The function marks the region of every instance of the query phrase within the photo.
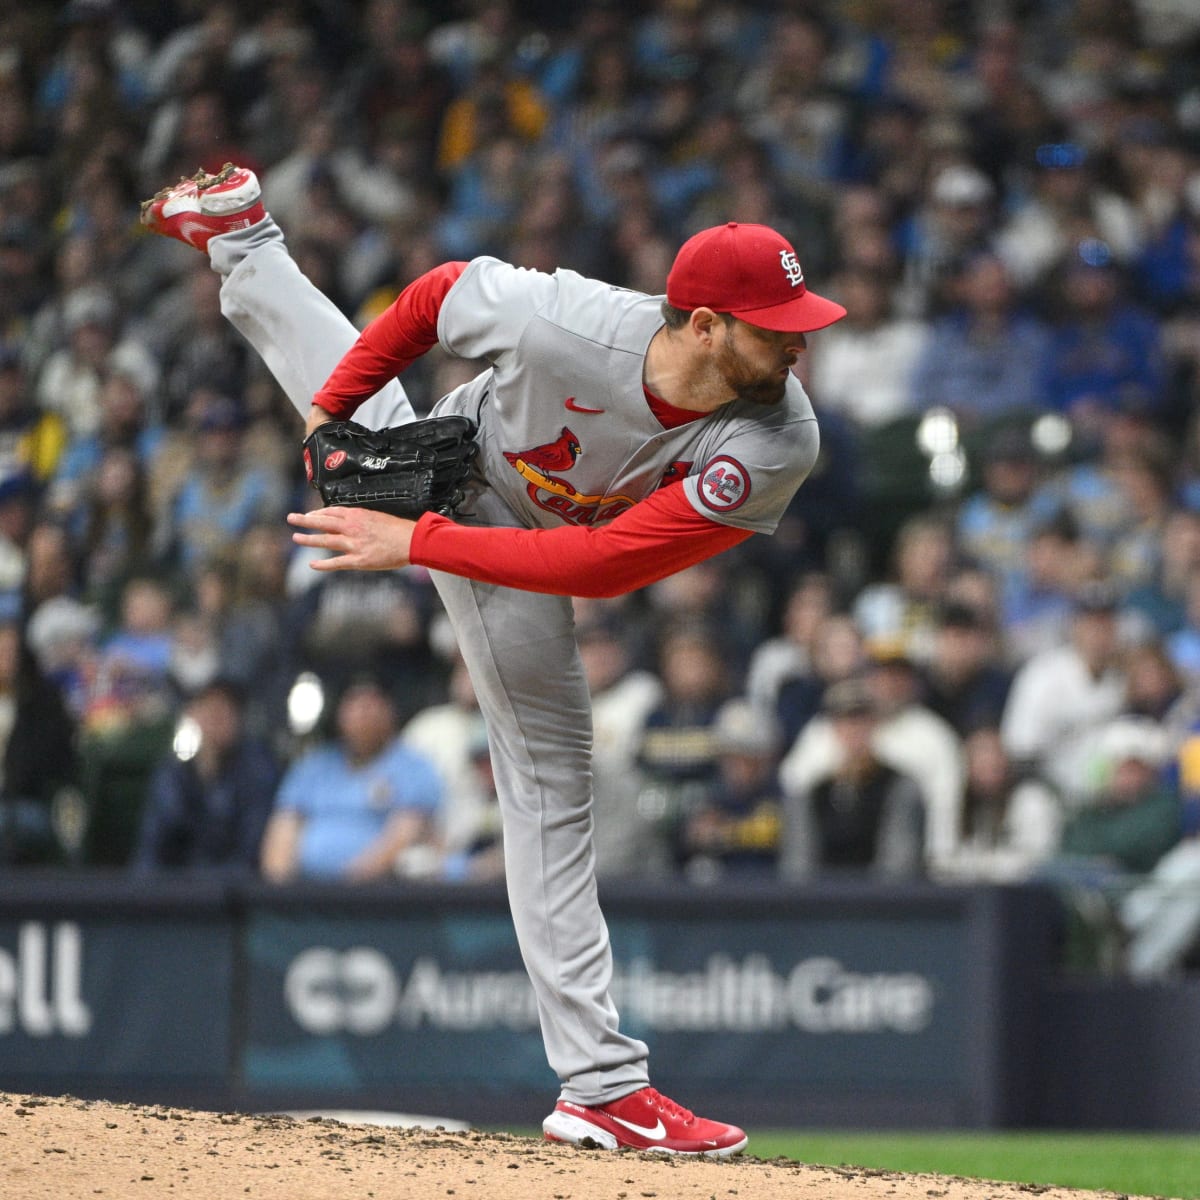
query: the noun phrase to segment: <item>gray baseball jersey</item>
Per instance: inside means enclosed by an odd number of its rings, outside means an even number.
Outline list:
[[[817,456],[818,434],[812,407],[799,381],[789,376],[785,398],[777,407],[737,401],[706,417],[665,430],[647,402],[642,380],[647,344],[662,325],[661,300],[560,270],[550,276],[485,257],[473,260],[447,294],[438,318],[438,340],[452,354],[491,361],[493,367],[446,397],[435,410],[478,416],[481,429],[481,473],[524,526],[551,527],[563,522],[586,525],[608,521],[664,484],[682,477],[691,506],[713,520],[756,532],[771,533]]]
[[[610,519],[666,482],[682,477],[692,506],[717,521],[763,532],[771,531],[817,453],[816,423],[802,387],[791,379],[784,401],[774,409],[735,403],[705,418],[665,430],[654,416],[641,387],[648,342],[661,324],[658,300],[559,271],[551,277],[483,258],[471,264],[446,297],[438,320],[441,343],[453,353],[489,359],[493,366],[439,403],[438,412],[464,412],[481,420],[483,454],[474,521],[550,527],[565,521],[586,525]],[[606,1104],[648,1083],[647,1046],[622,1032],[609,992],[613,959],[595,888],[592,828],[590,696],[575,642],[571,601],[565,597],[527,593],[434,571],[433,577],[472,678],[485,720],[503,821],[506,880],[517,939],[535,994],[548,1061],[562,1082],[561,1097],[582,1105]],[[352,324],[297,269],[270,217],[249,229],[211,238],[208,252],[222,277],[222,311],[257,349],[301,415],[358,335]],[[358,410],[357,419],[378,426],[413,419],[400,382],[392,380]]]

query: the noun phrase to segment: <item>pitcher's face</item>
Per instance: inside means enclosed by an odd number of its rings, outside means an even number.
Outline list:
[[[780,333],[759,328],[736,319],[724,328],[724,338],[716,352],[715,365],[722,379],[738,399],[765,405],[776,405],[784,399],[788,377],[799,356],[806,348],[806,339],[803,333]]]

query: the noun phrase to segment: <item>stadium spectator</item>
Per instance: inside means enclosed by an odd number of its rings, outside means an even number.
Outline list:
[[[170,671],[173,642],[174,603],[167,587],[153,578],[134,578],[126,584],[121,594],[119,624],[101,644],[85,695],[81,726],[82,781],[88,814],[83,860],[89,865],[126,866],[135,846],[147,784],[155,764],[171,742],[175,721]]]
[[[657,643],[657,674],[663,685],[663,694],[658,704],[646,715],[638,758],[652,774],[680,782],[705,776],[710,772],[712,764],[711,723],[730,686],[729,675],[712,627],[694,623],[674,628],[666,626],[659,635]]]
[[[687,813],[681,833],[681,852],[685,874],[694,882],[706,883],[727,877],[765,876],[777,869],[782,822],[780,793],[776,775],[780,747],[778,727],[769,714],[740,697],[724,702],[713,723],[718,776],[706,795]]]
[[[822,623],[832,612],[834,601],[832,582],[823,572],[810,572],[801,576],[788,592],[782,614],[779,633],[760,642],[753,653],[746,673],[745,694],[752,703],[768,711],[774,710],[781,686],[792,676],[811,673],[818,634]]]
[[[125,450],[133,454],[141,471],[148,471],[162,445],[163,429],[150,422],[140,380],[127,371],[110,370],[104,378],[99,391],[100,420],[93,433],[74,437],[57,465],[48,502],[53,509],[76,518],[89,497],[89,492],[107,452],[111,450]]]
[[[246,735],[243,727],[244,695],[241,687],[218,677],[199,689],[185,705],[172,750],[159,761],[150,779],[131,865],[137,870],[188,869],[256,872],[263,835],[279,780],[279,766],[266,743]]]
[[[1158,557],[1153,574],[1132,587],[1126,597],[1126,607],[1135,614],[1158,636],[1171,635],[1182,629],[1188,621],[1187,605],[1190,580],[1200,566],[1200,513],[1187,508],[1169,509],[1164,518]]]
[[[1097,766],[1103,773],[1103,781],[1092,803],[1070,816],[1063,829],[1060,850],[1063,859],[1090,863],[1100,874],[1146,874],[1177,841],[1181,833],[1182,809],[1178,791],[1163,781],[1162,771],[1168,760],[1169,746],[1163,730],[1149,718],[1121,716],[1101,727],[1094,745]]]
[[[835,612],[821,619],[815,628],[811,664],[805,669],[798,670],[780,683],[773,709],[781,724],[781,745],[786,748],[792,745],[810,720],[818,713],[827,688],[862,671],[866,665],[866,651],[860,631],[851,615]]]
[[[76,727],[56,687],[48,680],[23,644],[19,625],[12,619],[0,620],[0,867],[61,864],[72,858],[77,847],[68,845],[64,839],[62,819],[68,801],[77,795],[79,766],[75,739]]]
[[[1131,266],[1137,291],[1158,314],[1168,316],[1196,298],[1195,267],[1189,256],[1188,244],[1200,199],[1194,180],[1194,152],[1166,123],[1150,119],[1131,121],[1115,147],[1126,186],[1134,197],[1142,227],[1142,245]]]
[[[162,364],[162,386],[146,416],[151,427],[177,424],[185,418],[189,398],[199,389],[233,397],[243,396],[250,380],[248,347],[221,315],[219,301],[219,279],[209,270],[194,270],[183,277],[165,298],[154,306],[154,328],[146,333]],[[102,433],[111,437],[106,418]]]
[[[42,604],[60,596],[74,596],[78,594],[76,564],[67,532],[58,522],[42,521],[31,529],[27,544],[27,556],[23,595],[23,611],[29,614]]]
[[[218,674],[241,685],[246,693],[246,722],[263,735],[282,722],[286,691],[296,672],[294,640],[286,626],[286,602],[285,585],[289,546],[277,525],[256,523],[243,536],[232,559],[226,595],[214,599],[207,609],[217,633]]]
[[[885,878],[912,878],[923,874],[925,855],[925,800],[917,783],[882,758],[876,748],[876,706],[870,690],[860,679],[848,679],[831,686],[823,702],[823,719],[828,725],[833,753],[825,764],[808,775],[801,775],[794,760],[781,773],[784,791],[780,870],[785,879],[801,880],[832,871],[859,871]]]
[[[743,590],[750,584],[749,573],[738,569],[741,561],[735,552],[705,560],[650,586],[643,595],[649,628],[647,634],[659,643],[658,647],[638,643],[642,632],[636,626],[629,631],[635,639],[631,645],[639,661],[650,662],[657,651],[679,630],[707,629],[713,637],[715,653],[724,659],[725,674],[741,677],[753,648],[762,638],[762,617],[752,600],[747,600]]]
[[[279,788],[262,843],[260,868],[267,879],[278,884],[297,878],[342,880],[357,883],[409,874],[428,875],[438,857],[433,838],[443,786],[431,761],[399,739],[396,705],[388,691],[374,680],[360,679],[350,683],[336,705],[335,738],[304,753],[288,769]]]
[[[894,580],[870,583],[856,597],[853,607],[854,616],[867,641],[889,642],[899,646],[917,662],[927,661],[932,651],[936,612],[942,601],[954,563],[955,547],[952,530],[941,517],[932,513],[920,513],[906,521],[898,533],[893,549]]]
[[[1167,784],[1177,790],[1181,801],[1181,840],[1155,863],[1147,878],[1139,882],[1118,901],[1118,914],[1125,941],[1124,967],[1136,979],[1162,979],[1178,976],[1187,965],[1196,965],[1196,952],[1200,947],[1200,721],[1194,721],[1174,748],[1166,774]]]
[[[14,341],[0,341],[0,478],[25,472],[39,482],[44,482],[54,473],[67,440],[65,424],[57,414],[38,410],[34,405],[20,350]]]
[[[443,699],[447,670],[430,645],[429,617],[432,604],[429,581],[416,573],[356,573],[319,575],[305,571],[317,583],[291,599],[283,615],[284,638],[290,652],[305,669],[312,670],[336,691],[358,672],[386,675],[393,683],[402,721],[410,719],[416,712]]]
[[[1194,683],[1200,680],[1200,569],[1193,569],[1188,576],[1183,595],[1183,619],[1181,627],[1167,637],[1165,645],[1172,662],[1178,670]]]
[[[935,865],[953,854],[960,836],[964,780],[962,741],[953,726],[935,713],[925,701],[923,683],[917,664],[901,647],[887,642],[873,645],[868,641],[869,664],[866,679],[873,698],[879,726],[880,752],[918,783],[925,800],[925,849],[928,861]]]
[[[1095,251],[1115,256],[1118,262],[1127,263],[1138,251],[1137,221],[1129,201],[1097,183],[1087,148],[1078,141],[1063,140],[1045,142],[1036,147],[1032,163],[1013,163],[1019,169],[1030,169],[1031,190],[999,229],[996,249],[1007,264],[1018,287],[1024,289],[1043,285],[1051,271],[1070,256],[1081,237],[1089,235],[1096,239]]]
[[[1067,512],[1060,512],[1033,531],[1029,540],[1027,571],[1000,597],[1000,619],[1003,640],[1010,663],[1021,664],[1040,652],[1061,646],[1068,638],[1075,595],[1088,580],[1094,579],[1100,568],[1100,548],[1082,536],[1076,521]]]
[[[1143,448],[1126,456],[1119,467],[1118,481],[1130,514],[1129,526],[1118,537],[1110,550],[1107,565],[1110,576],[1124,593],[1157,577],[1162,561],[1162,545],[1168,520],[1172,511],[1173,463],[1169,448],[1161,442],[1150,442]]]
[[[1118,914],[1125,941],[1123,964],[1127,972],[1136,980],[1160,980],[1178,977],[1187,965],[1196,966],[1195,955],[1200,942],[1200,835],[1193,823],[1185,837],[1156,862],[1147,879],[1136,884],[1118,903]]]
[[[1162,642],[1147,639],[1131,647],[1126,654],[1124,663],[1127,680],[1125,712],[1130,715],[1146,717],[1157,723],[1166,734],[1172,749],[1180,742],[1200,710],[1200,696],[1195,683],[1176,668]]]
[[[1000,662],[1000,642],[986,614],[967,604],[950,602],[939,613],[932,657],[924,673],[924,699],[930,710],[942,718],[963,738],[977,728],[1000,724],[1012,679],[1012,673]]]
[[[26,641],[38,668],[57,689],[72,718],[77,721],[86,710],[88,697],[94,680],[99,652],[101,620],[95,609],[69,597],[57,597],[41,605],[29,615],[26,627]]]
[[[246,416],[237,402],[227,397],[211,394],[194,414],[195,457],[190,475],[182,481],[169,512],[169,544],[185,569],[193,569],[212,556],[232,547],[251,526],[259,522],[279,518],[284,506],[281,483],[259,464],[242,460],[242,439]]]
[[[607,36],[600,36],[576,48],[577,61],[572,68],[574,79],[569,96],[560,102],[549,132],[550,140],[572,159],[577,172],[589,172],[598,149],[607,139],[623,137],[636,132],[645,107],[645,101],[638,91],[631,49],[624,38],[614,31]],[[595,20],[604,10],[598,6],[588,6],[580,20]]]
[[[711,629],[685,626],[665,631],[658,645],[658,673],[663,689],[661,698],[645,716],[639,734],[636,764],[643,776],[643,791],[638,803],[640,815],[656,824],[673,856],[677,852],[679,831],[687,816],[716,777],[716,747],[714,727],[717,712],[730,691],[729,671]]]
[[[901,310],[912,316],[935,316],[945,311],[951,302],[949,288],[961,263],[991,249],[995,215],[995,189],[988,177],[969,163],[952,162],[931,173],[919,206],[907,224],[901,282]]]
[[[146,473],[136,454],[127,447],[112,447],[105,450],[94,471],[88,475],[72,518],[71,529],[75,551],[81,560],[80,571],[84,592],[92,601],[111,611],[115,608],[118,592],[131,577],[151,571],[158,565],[160,557],[154,535],[154,518],[150,510]]]
[[[1127,683],[1121,660],[1117,618],[1119,603],[1115,589],[1103,583],[1091,583],[1080,592],[1074,603],[1069,643],[1040,652],[1028,660],[1015,675],[1002,720],[1002,733],[1007,751],[1020,765],[1040,772],[1072,805],[1086,798],[1089,786],[1087,767],[1094,738],[1100,727],[1123,710],[1126,701]]]
[[[1049,347],[1049,331],[1044,322],[1018,306],[1018,297],[1004,262],[994,252],[986,251],[971,255],[955,265],[947,281],[948,310],[935,319],[914,370],[910,385],[915,404],[921,407],[943,406],[954,412],[964,427],[975,428],[1045,407],[1039,372]]]
[[[835,45],[829,21],[814,9],[794,9],[777,12],[771,19],[763,52],[757,55],[734,93],[734,101],[751,135],[765,145],[771,170],[787,193],[812,202],[826,199],[830,194],[843,139],[848,129],[850,104],[845,94],[836,84],[831,56]]]
[[[1074,808],[1064,824],[1059,853],[1044,865],[1038,876],[1056,885],[1067,906],[1068,916],[1064,957],[1067,966],[1116,971],[1121,965],[1124,936],[1120,919],[1121,897],[1179,841],[1182,831],[1182,807],[1178,790],[1162,772],[1170,754],[1166,736],[1157,724],[1145,718],[1120,716],[1102,726],[1094,739],[1091,766],[1095,790],[1088,805]]]
[[[0,616],[13,617],[21,611],[22,593],[27,567],[27,544],[35,521],[37,493],[35,481],[26,470],[17,470],[0,478]]]
[[[932,865],[953,855],[960,835],[964,779],[961,742],[953,728],[920,701],[920,679],[915,665],[898,644],[868,643],[868,665],[862,680],[870,696],[872,745],[879,758],[917,783],[924,804],[923,850]],[[780,777],[786,791],[794,796],[808,791],[813,780],[833,771],[843,750],[828,711],[824,711],[806,724],[781,764]]]
[[[924,399],[911,383],[914,368],[923,355],[928,334],[924,323],[910,318],[898,318],[892,313],[889,283],[880,273],[860,268],[844,270],[831,281],[829,292],[845,306],[848,316],[829,330],[830,337],[813,347],[808,364],[808,380],[822,407],[843,414],[859,428],[876,428],[911,413]]]
[[[123,335],[116,300],[110,289],[92,283],[75,289],[64,300],[63,319],[67,340],[65,345],[48,357],[38,376],[36,390],[38,404],[45,411],[56,413],[65,424],[72,440],[96,434],[102,426],[101,390],[108,371],[119,370],[132,374],[146,391],[157,384],[158,368],[149,351],[139,339]]]
[[[545,130],[549,115],[544,101],[534,83],[510,70],[496,55],[489,54],[476,64],[470,82],[446,107],[441,124],[437,158],[438,170],[452,178],[479,153],[485,153],[490,144],[511,139],[518,144],[538,142]]]
[[[1014,883],[1029,879],[1058,849],[1063,819],[1062,804],[1052,789],[1041,779],[1021,772],[1005,750],[998,725],[982,725],[968,733],[964,741],[966,771],[961,842],[952,855],[939,864],[938,877],[944,881]]]
[[[1095,238],[1081,241],[1063,264],[1050,342],[1043,367],[1042,390],[1047,406],[1068,416],[1085,433],[1103,429],[1103,414],[1119,407],[1154,411],[1163,407],[1165,378],[1160,323],[1147,311],[1129,301],[1111,247]]]
[[[969,559],[992,574],[1003,596],[1022,592],[1028,585],[1029,544],[1035,531],[1056,515],[1056,499],[1038,487],[1041,472],[1038,456],[1027,429],[1015,426],[995,430],[982,448],[982,487],[962,501],[957,512],[956,535],[958,548]]]
[[[1099,432],[1083,421],[1071,426],[1070,459],[1047,480],[1045,488],[1061,509],[1077,523],[1085,545],[1093,547],[1102,570],[1113,543],[1132,527],[1134,520],[1128,497],[1121,487],[1120,476],[1124,462],[1131,456],[1150,450],[1158,437],[1154,422],[1146,410],[1136,405],[1122,406],[1102,416]]]
[[[442,848],[443,857],[439,868],[440,876],[448,881],[479,883],[502,881],[505,876],[503,825],[486,731],[480,723],[469,749],[470,770],[478,777],[478,791],[482,801],[475,813],[470,838],[457,850],[449,852]]]

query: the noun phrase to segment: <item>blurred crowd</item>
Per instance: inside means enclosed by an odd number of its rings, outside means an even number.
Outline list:
[[[317,574],[291,544],[281,515],[312,502],[298,459],[299,421],[266,370],[220,316],[219,279],[201,255],[140,228],[138,202],[180,176],[232,162],[252,167],[303,271],[360,326],[439,261],[489,254],[548,272],[562,266],[657,295],[680,240],[721,220],[768,223],[793,240],[810,281],[849,310],[797,366],[822,421],[822,457],[778,531],[632,596],[577,603],[580,642],[594,697],[597,854],[600,876],[809,879],[827,872],[989,883],[1041,879],[1060,888],[1079,918],[1078,954],[1149,977],[1197,964],[1200,903],[1200,10],[1192,0],[582,0],[575,4],[387,0],[29,0],[0,13],[0,863],[257,871],[268,877],[496,879],[504,870],[486,738],[431,585],[421,569],[371,576]],[[476,367],[434,350],[403,378],[419,414]]]

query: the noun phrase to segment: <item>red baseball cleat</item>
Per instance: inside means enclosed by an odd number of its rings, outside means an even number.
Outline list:
[[[562,1099],[542,1124],[546,1140],[580,1145],[591,1144],[610,1150],[621,1148],[673,1154],[690,1154],[723,1158],[740,1153],[747,1145],[747,1135],[737,1126],[699,1118],[649,1086],[607,1104],[588,1108]]]
[[[163,189],[141,205],[141,223],[156,233],[174,238],[202,251],[206,250],[211,237],[249,227],[265,217],[259,182],[252,171],[226,163],[216,176],[200,170],[193,177],[181,179],[177,184]]]

